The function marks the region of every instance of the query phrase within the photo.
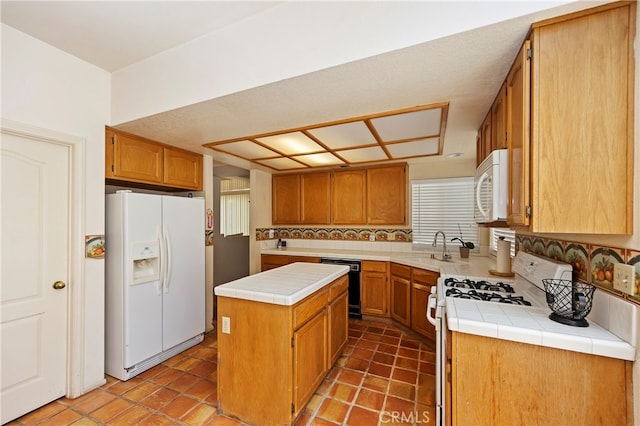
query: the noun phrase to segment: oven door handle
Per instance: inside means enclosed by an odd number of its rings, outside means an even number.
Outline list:
[[[432,312],[435,312],[437,303],[437,295],[434,290],[428,297],[427,308],[426,317],[429,323],[430,323],[435,326],[436,324],[436,319],[433,315],[432,317]]]

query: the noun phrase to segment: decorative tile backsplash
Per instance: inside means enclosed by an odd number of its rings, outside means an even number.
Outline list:
[[[640,303],[640,250],[600,246],[601,245],[558,240],[518,234],[516,238],[517,242],[516,247],[522,250],[572,264],[575,278],[590,283],[619,297]],[[636,296],[631,296],[623,293],[613,288],[614,263],[626,263],[635,266],[634,283],[636,287]]]
[[[280,238],[284,239],[329,240],[362,241],[385,242],[412,242],[412,229],[379,229],[357,228],[256,228],[256,240],[260,241]],[[270,231],[273,231],[273,238],[269,236]]]

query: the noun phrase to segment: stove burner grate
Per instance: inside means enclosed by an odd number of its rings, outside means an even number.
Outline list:
[[[446,290],[445,296],[449,297],[494,302],[527,306],[531,306],[530,302],[526,300],[521,296],[504,295],[496,293],[487,293],[475,290],[463,291],[458,288],[450,288]]]
[[[493,283],[485,280],[475,281],[467,279],[446,278],[444,284],[446,287],[461,288],[488,291],[510,293],[514,293],[514,289],[510,284],[501,282]]]

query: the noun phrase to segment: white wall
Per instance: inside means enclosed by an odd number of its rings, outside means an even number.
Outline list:
[[[122,123],[252,88],[422,43],[439,38],[562,5],[567,5],[560,10],[570,10],[572,1],[545,1],[489,2],[465,1],[456,3],[459,7],[453,10],[447,2],[286,2],[234,24],[115,72],[113,76],[113,123]]]
[[[1,28],[2,74],[1,112],[2,118],[86,139],[84,213],[85,223],[83,235],[104,234],[104,127],[110,120],[110,102],[111,78],[109,73],[56,49],[10,27],[2,24]],[[84,365],[81,381],[84,391],[102,384],[104,378],[104,261],[100,259],[84,259],[83,269],[84,280],[74,285],[83,287],[85,312],[83,357],[81,361]],[[84,240],[73,242],[84,246]]]
[[[250,208],[249,263],[249,273],[254,274],[261,271],[261,247],[260,242],[256,240],[256,228],[272,227],[272,191],[271,174],[257,170],[250,171]]]

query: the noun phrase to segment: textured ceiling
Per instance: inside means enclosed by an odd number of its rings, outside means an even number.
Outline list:
[[[135,134],[213,156],[214,163],[246,168],[265,168],[248,161],[203,147],[207,143],[270,133],[442,102],[449,102],[445,138],[440,155],[421,159],[410,159],[409,162],[462,161],[445,157],[449,154],[462,153],[467,165],[460,173],[468,175],[475,162],[475,134],[503,80],[531,23],[549,17],[593,6],[601,2],[579,1],[557,6],[561,1],[553,3],[554,8],[454,34],[290,78],[255,87],[122,123],[104,123]],[[159,52],[179,48],[183,43],[208,33],[234,28],[237,23],[281,6],[283,2],[196,2],[184,1],[164,2],[2,1],[2,22],[109,71],[129,66]],[[461,8],[464,2],[433,2],[434,9]],[[509,3],[498,1],[480,3],[497,13]],[[256,64],[256,72],[260,72],[260,64]]]

